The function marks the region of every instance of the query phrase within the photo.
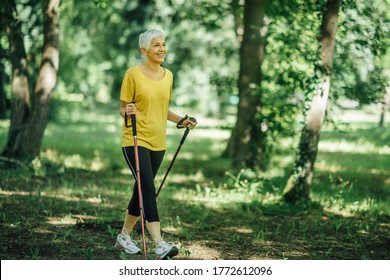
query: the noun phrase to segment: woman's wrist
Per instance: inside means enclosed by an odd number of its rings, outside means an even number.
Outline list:
[[[188,115],[185,115],[185,117],[181,117],[178,121],[176,127],[178,128],[182,128],[184,127],[182,123],[185,122],[183,121],[189,118]]]

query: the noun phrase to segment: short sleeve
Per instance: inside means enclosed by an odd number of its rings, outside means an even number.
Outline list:
[[[134,81],[127,71],[123,78],[122,85],[121,84],[120,100],[121,100],[127,103],[128,103],[134,100],[134,96],[135,88]]]

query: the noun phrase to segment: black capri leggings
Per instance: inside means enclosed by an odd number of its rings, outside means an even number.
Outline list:
[[[156,193],[154,179],[157,173],[163,159],[165,151],[152,151],[144,147],[138,146],[138,152],[140,172],[141,187],[143,200],[143,205],[145,217],[145,220],[149,222],[159,222],[159,217],[156,200]],[[122,151],[125,159],[135,179],[137,180],[134,147],[129,146],[127,147],[122,147]],[[133,189],[133,193],[128,206],[128,214],[135,216],[140,216],[140,209],[139,205],[137,181],[135,181]]]

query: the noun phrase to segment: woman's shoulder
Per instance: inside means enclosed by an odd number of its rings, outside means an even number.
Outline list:
[[[163,68],[168,76],[171,77],[173,77],[173,73],[168,69],[164,67]]]
[[[128,68],[125,74],[128,75],[133,75],[139,72],[139,66],[133,66],[129,68]]]

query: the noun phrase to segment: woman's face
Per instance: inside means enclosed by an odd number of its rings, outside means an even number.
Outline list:
[[[159,36],[152,39],[150,46],[148,50],[142,49],[143,54],[144,54],[149,61],[155,63],[162,64],[164,61],[166,53],[166,46],[165,39],[163,36]]]

